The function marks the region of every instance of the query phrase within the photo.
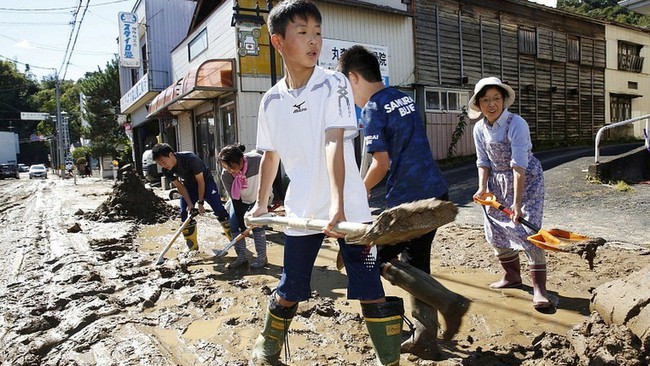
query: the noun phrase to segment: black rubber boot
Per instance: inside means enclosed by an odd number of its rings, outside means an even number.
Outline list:
[[[489,285],[490,289],[518,288],[522,287],[520,260],[518,251],[513,254],[504,256],[498,258],[501,265],[505,272],[505,273],[502,279]]]
[[[377,357],[377,365],[399,365],[400,357],[401,331],[402,331],[404,308],[402,299],[398,297],[386,297],[386,302],[380,303],[371,303],[361,304],[363,316]]]
[[[413,318],[413,323],[415,327],[413,335],[401,344],[401,349],[402,353],[410,353],[422,359],[429,360],[436,360],[440,359],[440,350],[437,343],[438,331],[438,317],[437,310],[411,295],[410,297],[412,308],[411,314]]]
[[[400,287],[432,308],[438,310],[442,315],[445,325],[445,330],[442,336],[443,340],[451,340],[457,333],[461,325],[463,317],[468,310],[471,302],[466,298],[448,289],[428,274],[410,265],[397,260],[390,261],[392,262],[382,264],[382,276],[393,284]]]
[[[254,346],[251,361],[251,365],[277,365],[291,322],[297,311],[298,303],[288,308],[282,306],[277,302],[275,292],[273,292],[269,301],[264,328],[258,337]]]

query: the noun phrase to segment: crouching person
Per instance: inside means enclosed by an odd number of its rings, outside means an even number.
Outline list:
[[[180,201],[180,209],[181,221],[185,221],[190,210],[196,207],[201,215],[205,213],[204,204],[206,201],[213,210],[214,214],[218,219],[226,235],[230,239],[230,228],[228,212],[223,207],[216,183],[206,164],[192,152],[175,152],[167,143],[158,143],[152,149],[152,156],[155,162],[162,167],[162,171],[165,176],[176,188],[181,196]],[[195,251],[199,249],[197,238],[196,221],[192,220],[187,227],[182,231],[189,249]]]

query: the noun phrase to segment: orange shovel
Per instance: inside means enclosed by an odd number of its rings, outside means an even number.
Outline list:
[[[538,247],[547,250],[569,252],[573,252],[572,247],[574,244],[592,240],[591,238],[560,229],[556,229],[544,230],[536,226],[522,217],[517,220],[523,225],[538,233],[527,237],[528,240]],[[486,193],[481,197],[474,197],[475,202],[485,206],[491,206],[505,213],[510,216],[514,213],[497,201],[492,193]]]

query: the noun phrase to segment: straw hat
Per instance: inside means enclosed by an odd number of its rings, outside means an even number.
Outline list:
[[[480,118],[482,114],[479,107],[475,103],[475,97],[480,91],[486,87],[491,86],[499,86],[508,93],[504,97],[503,108],[506,109],[512,105],[515,99],[515,93],[513,89],[508,85],[503,83],[499,78],[495,77],[487,77],[477,81],[479,82],[475,85],[474,92],[468,103],[468,117],[471,119],[475,119]]]

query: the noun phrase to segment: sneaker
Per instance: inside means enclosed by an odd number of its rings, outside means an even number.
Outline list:
[[[267,257],[266,256],[264,257],[259,257],[253,261],[250,265],[250,268],[255,269],[260,269],[265,267],[268,263]]]
[[[244,266],[248,266],[249,264],[248,260],[245,258],[239,258],[239,256],[236,260],[226,265],[226,269],[234,269],[239,268]]]

